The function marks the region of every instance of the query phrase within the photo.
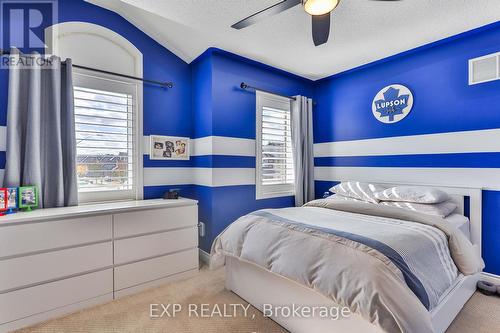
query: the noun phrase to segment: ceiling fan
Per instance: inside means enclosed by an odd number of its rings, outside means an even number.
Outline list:
[[[322,45],[328,41],[330,30],[330,21],[331,13],[339,4],[340,0],[282,0],[276,4],[266,8],[235,23],[231,27],[238,30],[254,24],[263,19],[277,14],[287,10],[300,4],[302,4],[306,12],[312,16],[312,35],[315,46]],[[378,1],[400,1],[398,0],[375,0]]]

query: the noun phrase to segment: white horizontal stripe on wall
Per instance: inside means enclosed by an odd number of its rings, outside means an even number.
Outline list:
[[[255,156],[255,140],[231,137],[211,136],[190,140],[191,154],[192,156],[215,155],[240,156]],[[6,126],[0,126],[0,151],[6,151]],[[150,149],[150,136],[143,136],[143,155],[149,155]]]
[[[191,156],[216,155],[239,156],[255,156],[255,140],[251,139],[245,139],[232,137],[210,136],[194,139],[190,139],[190,150]],[[143,155],[149,155],[150,149],[150,136],[143,136]]]
[[[174,185],[193,184],[193,175],[192,168],[143,168],[143,185],[146,186]]]
[[[500,169],[494,168],[401,168],[379,167],[314,167],[315,180],[322,181],[344,181],[351,180],[377,182],[392,182],[406,184],[414,184],[435,185],[493,189],[500,190]]]
[[[5,126],[0,126],[0,151],[6,151],[6,143],[7,127]]]
[[[150,136],[143,136],[142,141],[142,151],[143,155],[149,155],[150,153]]]
[[[144,186],[180,185],[185,184],[192,184],[212,187],[246,185],[255,185],[255,168],[144,168]]]
[[[194,184],[213,187],[247,185],[255,185],[255,168],[193,168],[194,176]]]
[[[493,152],[500,152],[500,129],[493,129],[491,130],[481,130],[443,133],[394,137],[360,140],[320,143],[314,145],[314,157],[342,156],[370,156],[393,155],[431,154],[450,153]]]
[[[255,140],[231,137],[211,136],[191,140],[192,144],[192,156],[215,155],[240,156],[255,156]]]

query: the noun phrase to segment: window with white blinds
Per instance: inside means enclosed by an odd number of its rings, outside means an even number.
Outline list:
[[[77,169],[79,197],[82,202],[97,201],[105,201],[131,199],[136,199],[137,182],[136,177],[137,173],[136,114],[136,96],[134,86],[129,84],[100,78],[76,75],[74,85],[75,124],[77,148]]]
[[[290,100],[287,98],[258,91],[256,103],[257,124],[256,156],[257,160],[256,175],[256,189],[257,199],[294,195],[294,173],[293,158],[291,138],[291,125]]]

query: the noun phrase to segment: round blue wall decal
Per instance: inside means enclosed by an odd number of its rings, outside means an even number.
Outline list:
[[[412,109],[413,105],[413,94],[407,87],[399,84],[392,84],[380,90],[373,100],[372,109],[373,114],[377,120],[383,123],[395,123],[400,121],[408,115]]]

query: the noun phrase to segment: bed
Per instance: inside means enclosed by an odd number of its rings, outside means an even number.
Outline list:
[[[481,189],[432,186],[448,193],[458,205],[456,213],[460,215],[468,215],[470,223],[459,223],[453,236],[442,234],[441,226],[416,223],[409,221],[404,222],[392,216],[386,217],[366,215],[355,211],[345,211],[340,205],[326,210],[322,206],[258,211],[250,219],[248,224],[240,223],[241,228],[229,227],[217,238],[212,249],[212,261],[216,264],[223,256],[226,266],[226,287],[260,310],[269,305],[290,307],[294,305],[315,307],[322,306],[342,308],[347,305],[354,311],[347,317],[334,320],[330,318],[285,315],[281,312],[266,313],[276,322],[291,332],[444,332],[475,291],[481,268],[463,268],[463,258],[457,258],[456,238],[469,238],[471,246],[480,256],[481,240]],[[398,274],[391,271],[393,263],[383,263],[378,252],[366,248],[360,257],[358,239],[337,239],[337,235],[325,234],[320,221],[314,226],[298,224],[287,219],[303,213],[302,220],[306,220],[305,216],[316,221],[336,217],[344,223],[343,227],[358,224],[366,228],[367,223],[377,223],[376,229],[391,228],[394,222],[401,229],[418,228],[421,234],[435,232],[434,239],[443,238],[450,243],[450,255],[457,266],[456,275],[447,271],[451,282],[444,284],[437,275],[446,275],[440,272],[434,274],[431,270],[437,267],[429,264],[429,271],[418,277],[411,276],[412,269],[398,267]],[[289,228],[295,237],[301,227],[332,242],[331,236],[341,245],[341,254],[333,266],[330,251],[322,263],[327,262],[333,274],[321,274],[324,267],[315,260],[309,260],[312,254],[306,254],[320,241],[316,239],[307,244],[309,237],[301,235],[298,239],[288,238]],[[251,228],[257,230],[262,226],[252,220],[272,219],[274,224],[271,229],[254,234],[255,240],[245,233]],[[273,227],[293,243],[281,244],[280,240],[271,240]],[[267,263],[286,252],[291,254],[288,259],[280,263],[273,262],[272,270]],[[255,254],[263,248],[276,248],[275,252],[263,255]],[[353,268],[350,261],[363,260],[368,258],[368,262]],[[423,262],[436,260],[437,254],[429,253]],[[444,255],[438,253],[444,268],[452,265],[441,259]],[[364,283],[371,285],[361,291],[357,286]],[[375,262],[381,269],[373,270],[370,262]],[[408,237],[406,230],[394,238]],[[325,247],[312,250],[322,254]],[[398,282],[400,270],[403,274],[402,283]],[[301,246],[305,249],[292,253]],[[462,247],[458,253],[467,252]],[[426,271],[425,266],[416,270]],[[418,266],[423,263],[411,263]]]

